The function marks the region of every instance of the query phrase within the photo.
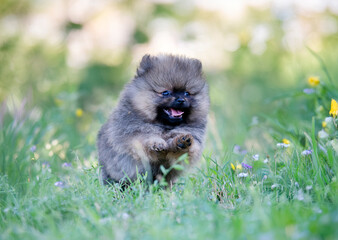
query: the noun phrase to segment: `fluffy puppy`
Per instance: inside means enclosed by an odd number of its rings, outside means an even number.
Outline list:
[[[208,87],[202,73],[202,63],[198,60],[180,56],[166,55],[151,56],[146,54],[142,59],[136,75],[132,81],[125,86],[117,106],[107,121],[99,131],[97,140],[99,163],[101,167],[101,179],[103,183],[116,182],[124,183],[135,180],[138,174],[147,174],[148,178],[153,181],[162,177],[161,165],[167,169],[177,163],[177,159],[187,152],[189,164],[193,164],[201,158],[205,137],[209,104]],[[181,171],[173,169],[165,176],[166,182],[173,183]]]

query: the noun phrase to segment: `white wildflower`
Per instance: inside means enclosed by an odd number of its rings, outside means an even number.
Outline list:
[[[242,178],[249,176],[248,175],[248,173],[241,172],[243,173],[239,173],[237,176],[237,177]]]
[[[256,154],[251,157],[256,161],[260,160],[259,159],[259,154]]]
[[[333,118],[331,117],[326,117],[325,120],[326,123],[330,123],[333,122]]]
[[[277,143],[276,147],[277,146],[279,148],[287,148],[291,145],[289,144],[281,143]]]
[[[322,139],[325,139],[329,137],[328,132],[327,134],[324,130],[320,130],[318,133],[318,137]]]
[[[300,190],[302,189],[298,190],[296,197],[299,201],[303,201],[304,199],[304,195],[302,190]]]
[[[121,216],[123,220],[125,220],[129,218],[129,214],[124,212],[123,214],[122,212],[122,216]]]

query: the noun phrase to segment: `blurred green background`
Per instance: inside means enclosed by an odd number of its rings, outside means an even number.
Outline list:
[[[338,100],[338,0],[189,0],[185,1],[165,0],[48,0],[1,0],[0,5],[0,239],[237,239],[337,239],[338,194],[337,171],[338,137],[337,120],[329,117],[331,98]],[[201,164],[183,176],[173,188],[163,189],[158,181],[149,187],[140,179],[122,192],[118,184],[109,187],[100,185],[98,178],[99,167],[97,162],[96,137],[98,130],[114,108],[122,88],[134,75],[142,55],[159,53],[180,54],[200,59],[210,88],[211,105],[206,145]],[[309,84],[308,77],[315,77],[317,84]]]
[[[253,133],[257,139],[260,131],[252,133],[250,126],[265,115],[278,115],[280,120],[295,127],[300,120],[310,120],[319,104],[326,113],[329,108],[329,102],[321,104],[302,98],[297,98],[307,86],[307,77],[318,76],[324,86],[337,85],[338,41],[338,2],[333,0],[289,1],[267,0],[251,1],[191,0],[187,1],[161,0],[136,1],[76,0],[48,1],[2,0],[0,8],[0,101],[7,105],[10,111],[16,111],[26,102],[25,109],[30,109],[32,118],[40,118],[48,110],[59,109],[64,116],[55,120],[63,126],[67,125],[78,130],[65,132],[65,140],[71,138],[80,145],[84,139],[94,147],[96,133],[111,111],[124,84],[132,78],[138,63],[144,54],[170,53],[181,54],[200,59],[203,64],[205,75],[210,85],[211,104],[209,150],[230,148],[235,144],[241,144]],[[245,144],[247,148],[259,148],[259,141],[246,140]],[[304,104],[313,104],[311,113],[305,108]],[[325,68],[329,72],[329,76],[324,72]]]

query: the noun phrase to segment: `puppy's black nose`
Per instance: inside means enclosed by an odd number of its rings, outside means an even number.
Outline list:
[[[185,99],[180,97],[176,99],[176,102],[179,104],[183,104],[185,101]]]

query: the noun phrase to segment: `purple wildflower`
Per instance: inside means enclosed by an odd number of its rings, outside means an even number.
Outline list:
[[[305,156],[310,155],[312,154],[312,150],[308,149],[310,150],[306,150],[302,151],[301,155]]]
[[[33,145],[30,149],[31,152],[35,152],[37,148],[36,145]]]
[[[240,151],[241,156],[242,155],[246,155],[247,154],[247,150],[244,149]]]
[[[68,168],[73,166],[71,165],[73,164],[69,163],[66,162],[62,164],[63,169],[64,168]]]
[[[241,146],[237,145],[235,145],[233,149],[233,152],[240,155],[245,155],[247,152],[248,151],[244,149],[243,150]]]
[[[242,163],[243,168],[249,169],[253,169],[251,168],[253,167],[245,163]]]
[[[51,166],[49,162],[45,161],[42,163],[42,167],[45,168],[50,168]]]
[[[58,181],[54,183],[54,186],[62,188],[65,188],[65,183],[61,181]]]
[[[235,153],[239,153],[241,148],[239,145],[235,145],[233,149],[234,154]]]
[[[315,92],[315,90],[311,88],[306,88],[302,91],[306,94],[311,94]]]

